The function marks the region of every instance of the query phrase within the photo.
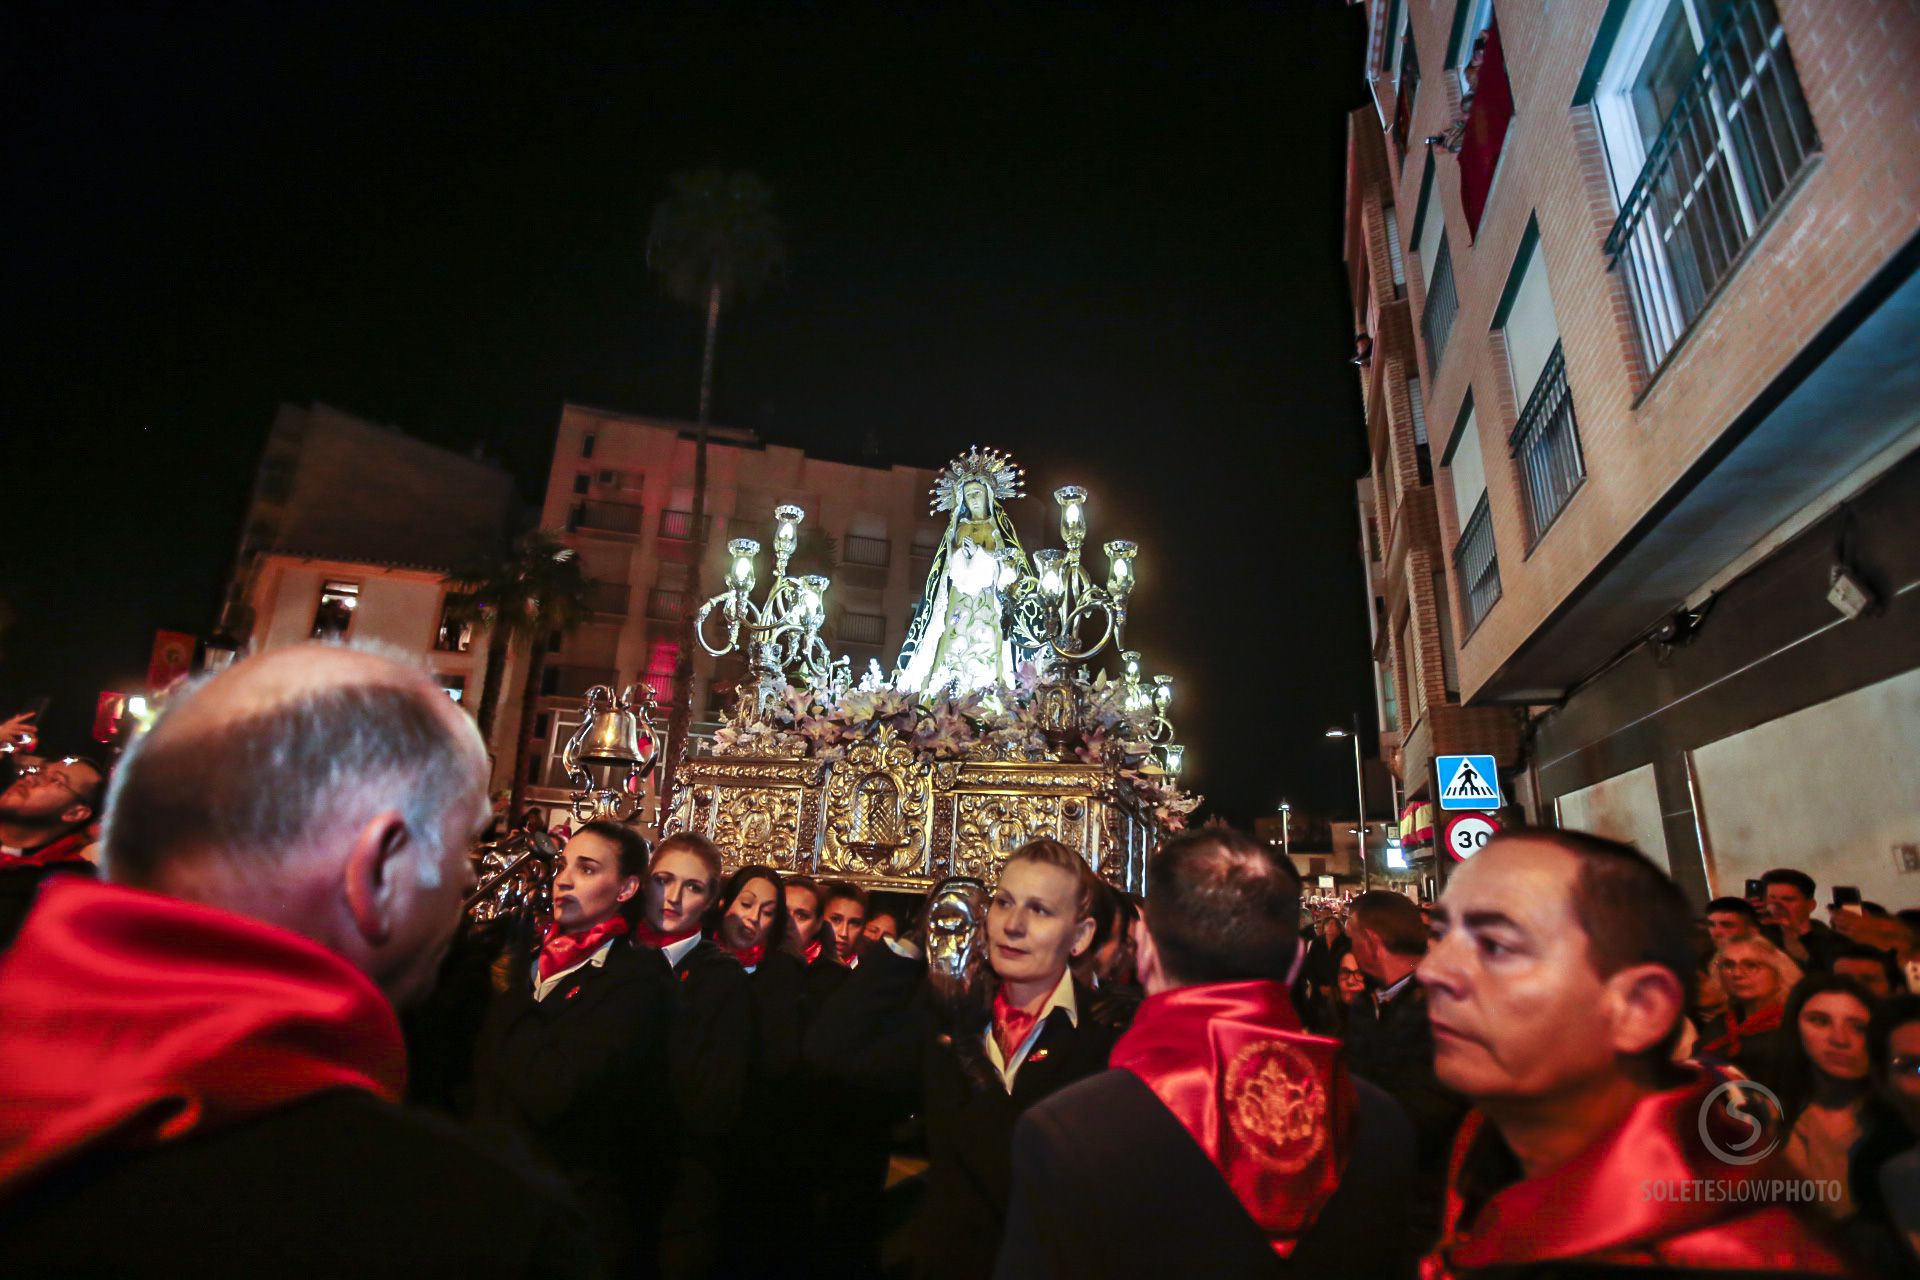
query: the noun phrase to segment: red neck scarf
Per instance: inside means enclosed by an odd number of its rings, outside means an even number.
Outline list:
[[[1745,1019],[1737,1019],[1730,1005],[1726,1013],[1726,1032],[1697,1046],[1694,1053],[1724,1054],[1729,1057],[1737,1056],[1741,1051],[1741,1038],[1775,1030],[1782,1025],[1784,1010],[1783,1003],[1775,1003],[1755,1011]]]
[[[1011,1064],[1020,1047],[1026,1040],[1039,1018],[1038,1014],[1020,1008],[1010,1003],[1003,989],[996,992],[992,1005],[993,1033],[1005,1062]]]
[[[633,935],[637,945],[661,949],[696,936],[701,932],[698,924],[681,931],[669,933],[656,928],[643,918],[633,929]]]
[[[85,1148],[110,1141],[119,1147],[150,1146],[253,1119],[322,1091],[356,1087],[397,1103],[404,1089],[407,1056],[394,1010],[366,976],[316,943],[264,923],[196,904],[64,875],[47,883],[0,973],[0,1184],[4,1189]]]
[[[86,832],[83,828],[51,842],[13,857],[0,857],[0,866],[18,866],[48,867],[87,862],[82,853],[91,843]]]
[[[1282,984],[1270,980],[1187,986],[1147,997],[1113,1051],[1109,1065],[1135,1073],[1153,1090],[1208,1156],[1280,1257],[1289,1257],[1337,1187],[1346,1166],[1356,1101],[1339,1042],[1303,1032]]]
[[[537,965],[539,979],[544,980],[583,962],[609,940],[626,934],[630,928],[624,919],[616,915],[577,934],[562,933],[558,923],[551,924],[544,935]]]
[[[765,944],[759,944],[743,949],[736,949],[725,941],[724,930],[716,930],[715,941],[719,948],[736,959],[745,969],[756,969],[764,958],[765,952]]]
[[[821,939],[816,935],[815,939],[807,945],[804,951],[804,959],[806,964],[810,966],[818,960],[822,952],[823,946]]]
[[[1477,1141],[1496,1140],[1482,1112],[1470,1112],[1456,1137],[1450,1164],[1441,1240],[1420,1265],[1424,1280],[1447,1280],[1491,1269],[1526,1269],[1561,1261],[1696,1274],[1725,1271],[1842,1275],[1853,1274],[1787,1206],[1739,1185],[1780,1176],[1779,1156],[1742,1167],[1713,1156],[1701,1138],[1702,1123],[1728,1151],[1753,1137],[1749,1122],[1732,1117],[1709,1097],[1727,1079],[1713,1070],[1700,1070],[1686,1086],[1643,1096],[1620,1125],[1563,1164],[1535,1178],[1523,1178],[1488,1197],[1466,1224],[1464,1185]],[[1679,1194],[1702,1183],[1720,1184],[1710,1194]],[[1671,1196],[1649,1195],[1649,1187],[1675,1187]]]

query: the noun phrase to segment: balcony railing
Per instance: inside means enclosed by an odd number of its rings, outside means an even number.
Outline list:
[[[679,621],[685,616],[687,593],[682,590],[659,588],[649,589],[647,605],[647,617],[652,620]]]
[[[576,530],[635,535],[642,534],[644,527],[644,509],[641,505],[604,501],[587,500],[575,503],[570,516],[569,527]]]
[[[583,697],[588,689],[595,685],[616,685],[618,674],[615,668],[607,667],[563,665],[549,665],[543,671],[542,690],[546,695],[562,697]]]
[[[1421,322],[1422,332],[1428,352],[1430,374],[1437,374],[1458,308],[1458,301],[1448,241],[1442,236]],[[1441,212],[1434,207],[1427,216],[1439,217]]]
[[[918,560],[930,560],[938,549],[939,541],[937,537],[931,540],[923,540],[921,536],[917,536],[910,546],[909,554],[912,558]]]
[[[1476,626],[1501,596],[1501,585],[1487,494],[1483,492],[1464,528],[1454,553],[1454,559],[1459,582],[1466,588],[1467,624],[1469,630]]]
[[[888,539],[849,534],[844,538],[842,558],[845,563],[853,565],[885,567],[889,565],[891,544]]]
[[[693,520],[691,511],[670,509],[662,511],[659,530],[660,537],[685,541],[692,541]],[[710,513],[703,516],[704,531],[710,535],[714,519]]]
[[[884,642],[886,623],[884,616],[844,611],[840,616],[837,632],[840,640],[846,643],[871,645],[878,646]]]
[[[599,614],[616,614],[624,616],[627,612],[630,596],[630,586],[623,582],[589,580],[586,586],[586,599],[590,611]]]
[[[1661,130],[1606,242],[1606,253],[1625,278],[1649,369],[1659,368],[1819,144],[1772,0],[1733,0],[1712,26],[1701,53]]]
[[[1561,344],[1556,343],[1510,438],[1510,446],[1523,474],[1530,546],[1538,542],[1585,478],[1584,467]]]

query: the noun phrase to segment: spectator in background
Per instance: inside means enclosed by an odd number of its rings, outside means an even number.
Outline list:
[[[1818,1202],[1819,1210],[1837,1220],[1852,1216],[1855,1206],[1849,1183],[1848,1154],[1865,1131],[1865,1116],[1871,1095],[1867,1041],[1873,998],[1850,979],[1818,972],[1807,975],[1794,989],[1785,1007],[1783,1044],[1772,1082],[1790,1127],[1784,1152],[1788,1162],[1804,1178],[1839,1183],[1842,1197]]]
[[[1743,898],[1731,897],[1720,897],[1709,902],[1706,909],[1706,923],[1716,949],[1731,941],[1760,936],[1761,922],[1752,904]]]
[[[73,873],[93,878],[97,871],[87,855],[103,789],[103,771],[87,758],[70,756],[22,766],[13,782],[0,795],[0,954],[4,952],[20,928],[40,888],[52,876]]]
[[[1803,976],[1797,965],[1782,951],[1759,937],[1733,941],[1722,948],[1715,967],[1728,999],[1726,1011],[1704,1027],[1694,1055],[1703,1061],[1725,1063],[1764,1084],[1772,1084],[1785,1039],[1782,1030],[1787,996]]]
[[[1901,994],[1878,1005],[1868,1027],[1868,1054],[1878,1106],[1869,1113],[1869,1132],[1852,1153],[1850,1185],[1860,1212],[1857,1221],[1868,1233],[1864,1249],[1886,1275],[1920,1272],[1920,996]]]
[[[898,938],[901,933],[900,919],[895,912],[885,907],[875,906],[869,912],[860,935],[860,948],[863,953],[877,945],[884,945],[885,940]]]
[[[1816,906],[1816,881],[1801,870],[1773,869],[1761,877],[1765,890],[1765,901],[1773,923],[1781,929],[1781,946],[1803,970],[1830,970],[1832,957],[1839,940],[1833,930],[1812,917]]]
[[[1337,913],[1329,912],[1316,919],[1312,935],[1308,942],[1301,972],[1307,984],[1312,1008],[1302,1010],[1302,1015],[1310,1025],[1325,1025],[1333,1021],[1332,1008],[1337,1001],[1336,986],[1340,957],[1351,951],[1351,943]]]
[[[851,966],[857,959],[867,914],[867,896],[862,890],[848,882],[835,881],[826,883],[822,915],[824,926],[832,937],[836,962],[844,966]]]
[[[1872,947],[1843,939],[1833,952],[1832,972],[1855,981],[1876,1000],[1888,999],[1897,989],[1904,987],[1903,977],[1892,955]]]
[[[1413,1126],[1417,1144],[1418,1181],[1409,1212],[1425,1244],[1438,1230],[1446,1156],[1467,1104],[1437,1079],[1434,1063],[1435,1047],[1429,1020],[1427,994],[1415,974],[1428,949],[1428,931],[1414,902],[1391,890],[1371,890],[1355,897],[1349,907],[1347,932],[1354,958],[1373,990],[1350,1012],[1345,1040],[1353,1073],[1385,1090],[1402,1106]]]
[[[790,875],[784,878],[783,890],[789,924],[788,941],[810,967],[820,962],[826,937],[822,912],[824,905],[824,892],[817,881],[806,875]]]
[[[1330,1006],[1332,1032],[1344,1038],[1355,1017],[1371,1015],[1370,1004],[1367,999],[1367,979],[1352,951],[1348,950],[1341,955],[1336,973],[1334,997]]]
[[[1143,996],[1132,969],[1134,950],[1130,938],[1123,942],[1120,935],[1130,930],[1137,914],[1126,894],[1101,880],[1094,880],[1092,908],[1096,928],[1089,949],[1072,961],[1073,976],[1093,992],[1091,1014],[1097,1021],[1124,1032]],[[1119,967],[1124,954],[1126,969],[1122,972]]]

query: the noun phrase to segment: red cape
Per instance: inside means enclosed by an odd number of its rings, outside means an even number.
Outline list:
[[[1725,1077],[1702,1071],[1691,1084],[1644,1097],[1620,1126],[1551,1172],[1511,1184],[1488,1198],[1466,1223],[1463,1175],[1476,1141],[1488,1126],[1480,1111],[1470,1113],[1457,1135],[1450,1166],[1442,1238],[1420,1267],[1424,1280],[1450,1280],[1485,1270],[1562,1261],[1707,1273],[1718,1271],[1791,1271],[1831,1277],[1854,1272],[1791,1207],[1764,1193],[1766,1181],[1800,1177],[1773,1159],[1742,1166],[1718,1159],[1708,1151],[1701,1136],[1703,1106]],[[1708,1130],[1730,1151],[1751,1135],[1716,1108],[1707,1121]]]
[[[1151,1088],[1205,1152],[1280,1256],[1288,1258],[1336,1189],[1347,1163],[1356,1098],[1336,1041],[1304,1033],[1283,985],[1273,981],[1252,981],[1184,987],[1147,997],[1111,1055],[1110,1066],[1134,1072]]]
[[[370,980],[335,954],[297,935],[244,917],[123,887],[62,876],[46,884],[0,973],[0,1190],[10,1188],[61,1159],[98,1144],[151,1145],[248,1119],[327,1089],[360,1087],[397,1103],[405,1087],[405,1049],[394,1010]]]
[[[92,843],[84,829],[69,834],[36,849],[11,857],[0,856],[0,866],[43,867],[58,866],[75,863],[87,863],[82,852]]]

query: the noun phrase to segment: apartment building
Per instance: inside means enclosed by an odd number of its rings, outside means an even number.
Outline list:
[[[511,475],[492,462],[436,446],[392,427],[368,421],[329,406],[282,404],[276,411],[255,477],[219,627],[254,652],[320,637],[368,641],[417,656],[453,699],[473,710],[479,699],[487,652],[488,635],[448,621],[446,576],[497,553],[523,516]]]
[[[775,506],[794,502],[806,511],[796,563],[831,577],[825,638],[835,653],[850,656],[856,675],[872,661],[891,672],[942,530],[926,509],[934,471],[906,466],[862,466],[809,458],[802,450],[764,443],[748,430],[709,427],[706,559],[696,585],[692,570],[693,424],[566,404],[561,414],[540,524],[565,531],[593,585],[594,616],[549,655],[535,723],[525,728],[535,742],[529,781],[537,798],[554,800],[566,787],[558,753],[579,722],[584,690],[596,684],[651,683],[663,708],[670,706],[683,617],[722,589],[728,539],[746,537],[761,543],[758,568],[763,588],[770,572]],[[742,669],[738,658],[716,659],[695,646],[695,720],[716,721],[730,708],[732,683]],[[708,637],[720,642],[722,629],[714,625]]]
[[[1895,907],[1920,900],[1920,763],[1920,359],[1920,11],[1910,5],[1764,0],[1369,0],[1371,106],[1350,118],[1347,238],[1383,572],[1374,607],[1384,749],[1416,797],[1433,751],[1492,749],[1537,816],[1634,840],[1696,896],[1730,890],[1773,865],[1795,865]]]

